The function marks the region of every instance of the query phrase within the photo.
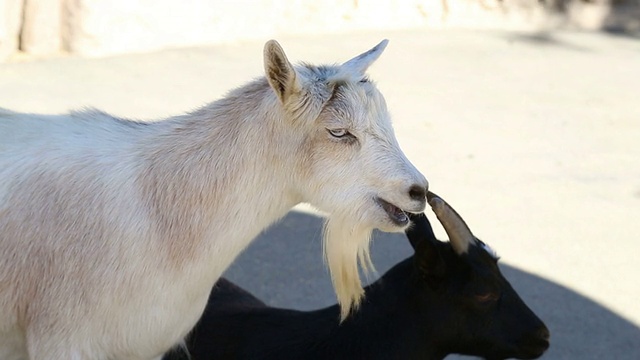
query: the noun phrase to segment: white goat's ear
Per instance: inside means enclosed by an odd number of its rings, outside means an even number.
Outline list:
[[[342,64],[342,67],[350,72],[361,75],[363,75],[368,68],[374,61],[378,59],[388,44],[388,40],[385,39],[377,45],[371,49],[365,52]]]
[[[278,96],[280,100],[284,103],[288,96],[297,91],[297,85],[296,72],[294,68],[287,58],[281,46],[274,40],[270,40],[265,44],[264,51],[264,66],[267,80]]]

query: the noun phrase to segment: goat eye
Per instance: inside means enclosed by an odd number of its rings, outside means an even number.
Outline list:
[[[495,301],[499,299],[499,294],[493,293],[485,293],[483,294],[479,294],[474,296],[477,301],[485,303]]]
[[[333,137],[338,138],[342,138],[350,134],[346,129],[327,129],[328,131]]]

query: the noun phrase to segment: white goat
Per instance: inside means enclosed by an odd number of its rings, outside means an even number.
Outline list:
[[[238,254],[263,230],[297,204],[306,201],[330,214],[326,227],[325,252],[344,318],[357,305],[362,293],[357,264],[369,265],[368,242],[372,228],[402,232],[409,222],[405,212],[421,212],[425,205],[426,180],[405,157],[397,144],[383,97],[363,73],[383,51],[386,41],[340,66],[292,66],[278,44],[272,40],[264,46],[266,78],[260,78],[191,113],[148,124],[115,118],[99,111],[82,111],[59,116],[37,115],[0,110],[0,359],[149,359],[157,357],[182,339],[198,320],[206,304],[211,287]]]

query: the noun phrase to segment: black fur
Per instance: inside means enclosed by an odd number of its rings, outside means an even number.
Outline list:
[[[443,359],[447,354],[456,353],[479,356],[489,359],[523,358],[530,359],[539,357],[548,347],[549,332],[543,322],[527,307],[500,272],[496,260],[479,246],[470,246],[469,252],[462,256],[456,254],[449,243],[436,240],[428,219],[422,214],[412,216],[413,226],[407,230],[407,235],[415,251],[415,255],[397,264],[376,282],[366,288],[366,297],[360,309],[340,324],[338,306],[307,312],[269,307],[249,293],[225,279],[221,279],[212,291],[206,311],[187,341],[187,348],[193,360],[244,359],[292,359]],[[166,355],[165,360],[188,359],[181,349]]]

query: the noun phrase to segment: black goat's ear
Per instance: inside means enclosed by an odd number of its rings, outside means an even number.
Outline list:
[[[436,238],[430,223],[424,213],[418,214],[408,214],[413,224],[406,230],[406,234],[415,252],[415,261],[422,276],[428,279],[436,279],[441,278],[444,274],[445,268],[443,259],[438,245],[439,241]]]
[[[428,241],[430,242],[436,240],[432,227],[429,221],[424,213],[414,214],[409,213],[409,217],[411,221],[411,225],[409,227],[405,232],[408,239],[415,251],[417,251],[418,244],[424,241]]]
[[[436,243],[434,242],[423,242],[417,251],[415,257],[418,268],[421,274],[425,279],[429,280],[432,284],[438,282],[444,277],[446,268],[444,260]]]

